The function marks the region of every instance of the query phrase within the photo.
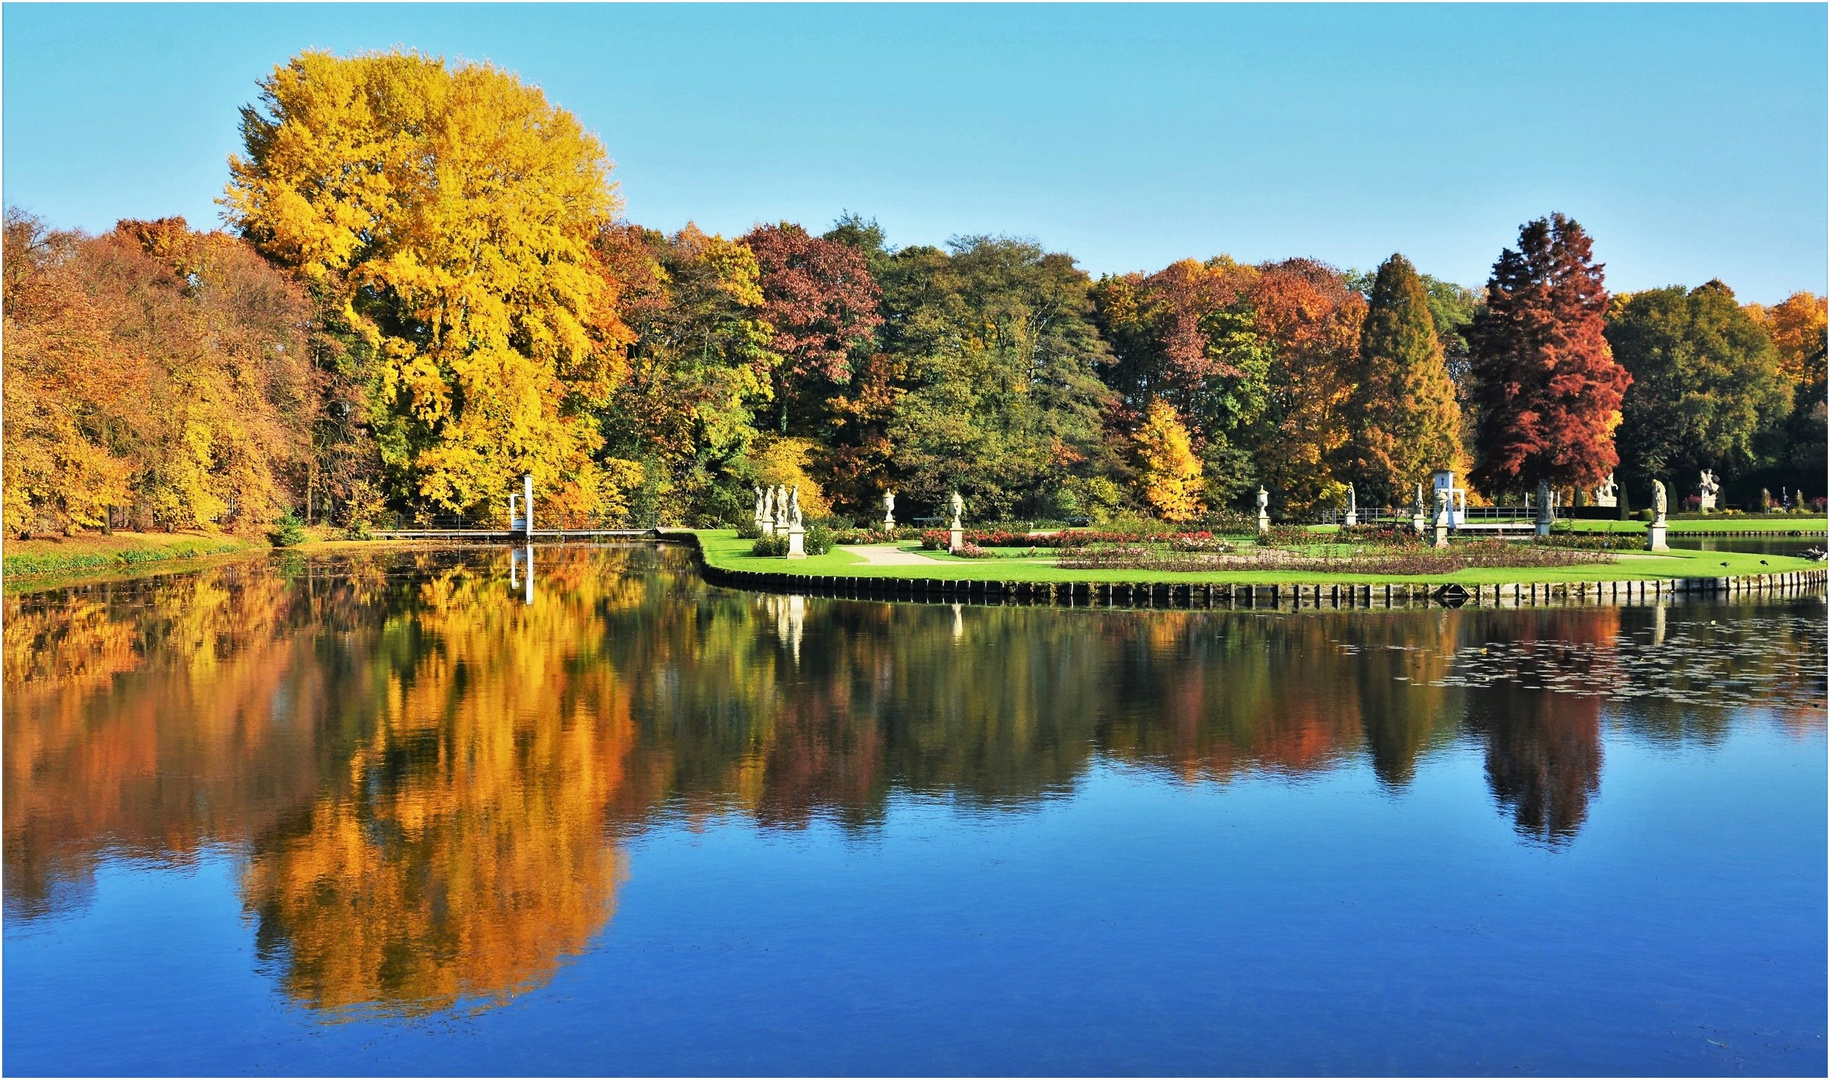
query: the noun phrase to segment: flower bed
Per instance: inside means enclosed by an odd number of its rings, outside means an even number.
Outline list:
[[[1205,554],[1170,552],[1138,545],[1116,545],[1082,550],[1061,557],[1056,565],[1068,569],[1133,570],[1188,572],[1247,571],[1273,569],[1295,572],[1421,576],[1445,574],[1472,568],[1531,568],[1613,563],[1613,556],[1602,552],[1566,549],[1528,544],[1510,544],[1500,539],[1458,543],[1446,549],[1417,546],[1409,550],[1393,549],[1346,553],[1330,550],[1315,556],[1274,548],[1235,554]]]

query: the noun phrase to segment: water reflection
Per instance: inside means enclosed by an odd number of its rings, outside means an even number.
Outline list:
[[[293,1000],[336,1017],[370,1009],[407,1013],[499,1002],[543,981],[605,929],[624,870],[620,839],[656,820],[738,813],[770,829],[798,829],[819,818],[868,830],[900,791],[991,809],[1025,807],[1071,788],[1097,759],[1209,784],[1255,773],[1303,777],[1365,760],[1385,788],[1402,792],[1432,751],[1463,739],[1480,746],[1493,799],[1527,841],[1561,847],[1577,836],[1601,783],[1603,715],[1657,740],[1719,739],[1731,705],[1758,704],[1799,729],[1823,727],[1825,629],[1821,607],[1711,608],[1301,613],[1115,612],[890,604],[748,594],[705,587],[681,550],[540,548],[497,549],[295,559],[8,599],[5,624],[4,884],[9,914],[40,918],[81,903],[98,859],[120,856],[181,863],[212,843],[247,853],[240,886],[261,961]]]

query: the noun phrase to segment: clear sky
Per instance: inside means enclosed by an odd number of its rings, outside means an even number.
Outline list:
[[[120,217],[182,216],[214,224],[240,108],[274,66],[308,47],[344,53],[399,45],[453,58],[488,59],[541,86],[605,141],[630,220],[672,231],[687,221],[731,235],[759,221],[797,220],[818,231],[847,209],[878,218],[894,244],[939,243],[956,234],[995,233],[1032,237],[1096,273],[1156,269],[1177,258],[1228,253],[1245,262],[1304,255],[1359,269],[1401,250],[1426,272],[1476,286],[1525,220],[1561,210],[1586,225],[1616,291],[1722,278],[1745,300],[1774,301],[1799,288],[1826,292],[1828,206],[1825,5],[1048,6],[44,5],[8,3],[0,11],[0,183],[5,199],[58,225],[103,230]]]

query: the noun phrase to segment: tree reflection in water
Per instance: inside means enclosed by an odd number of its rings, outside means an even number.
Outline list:
[[[970,807],[1021,807],[1072,788],[1097,759],[1207,783],[1252,774],[1310,775],[1367,757],[1381,785],[1402,790],[1431,751],[1459,738],[1479,739],[1492,792],[1524,836],[1559,845],[1575,836],[1599,787],[1603,699],[1632,727],[1665,739],[1720,738],[1721,727],[1682,695],[1621,697],[1622,687],[1658,678],[1687,691],[1669,656],[1715,656],[1750,637],[1734,665],[1789,724],[1822,727],[1822,620],[1776,618],[1750,631],[1673,626],[1649,653],[1650,612],[1612,609],[1266,614],[1077,611],[827,601],[709,589],[679,549],[541,548],[533,594],[508,550],[389,552],[246,565],[7,600],[5,628],[4,896],[10,914],[34,918],[79,901],[99,859],[119,857],[185,862],[208,844],[247,854],[240,887],[262,959],[291,998],[334,1016],[365,1010],[408,1013],[499,1001],[544,981],[606,926],[623,870],[618,838],[664,817],[740,814],[766,828],[793,829],[821,819],[862,830],[883,819],[894,792],[936,795]]]

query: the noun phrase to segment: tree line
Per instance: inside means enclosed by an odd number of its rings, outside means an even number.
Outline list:
[[[708,524],[747,516],[755,483],[799,483],[812,516],[875,517],[888,490],[910,516],[962,491],[978,520],[1143,514],[1181,522],[1244,504],[1260,484],[1292,515],[1340,505],[1351,483],[1361,504],[1403,504],[1434,467],[1454,467],[1490,498],[1551,485],[1579,492],[1615,471],[1631,491],[1660,476],[1682,492],[1706,466],[1723,474],[1730,499],[1765,486],[1822,495],[1825,469],[1825,299],[1802,291],[1775,306],[1742,305],[1721,281],[1611,296],[1585,230],[1560,214],[1527,223],[1479,293],[1420,273],[1400,254],[1364,274],[1301,258],[1247,266],[1224,256],[1094,280],[1066,254],[1004,236],[960,236],[944,247],[893,247],[875,222],[849,213],[820,234],[784,221],[729,239],[688,226],[670,235],[623,220],[604,146],[571,115],[506,71],[397,51],[346,58],[308,51],[273,72],[241,117],[242,144],[222,201],[229,232],[196,232],[181,219],[123,222],[102,237],[58,230],[9,208],[4,240],[5,524],[11,533],[99,526],[263,528],[281,513],[344,527],[457,515],[492,523],[523,472],[534,475],[545,521],[570,524]]]

